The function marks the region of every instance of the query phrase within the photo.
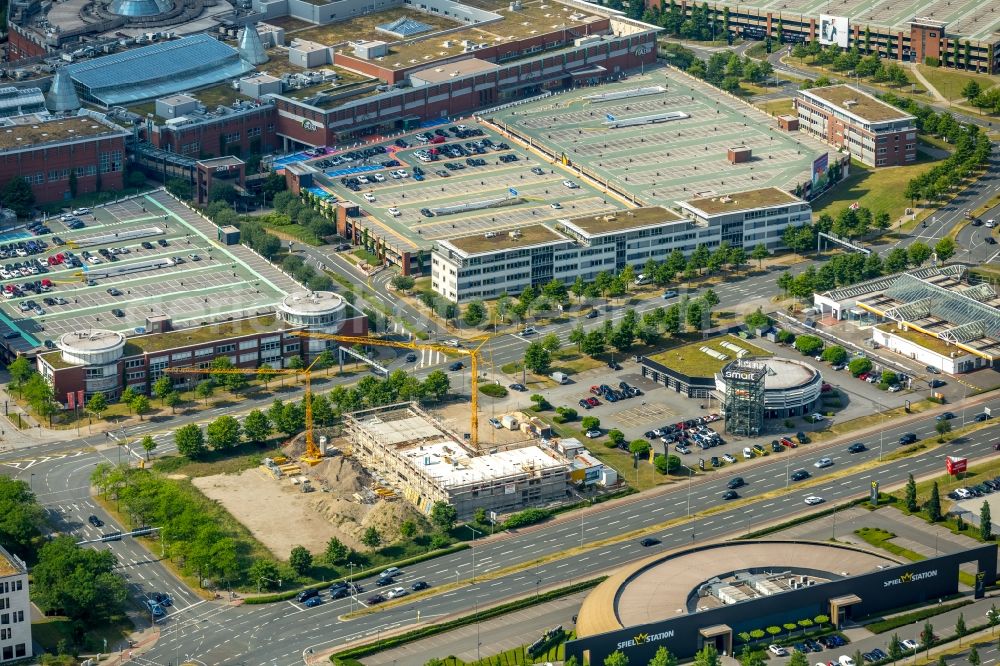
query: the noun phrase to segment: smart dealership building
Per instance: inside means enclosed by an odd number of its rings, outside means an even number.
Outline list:
[[[647,663],[662,645],[680,660],[691,658],[706,645],[713,645],[721,653],[732,655],[742,642],[738,634],[824,615],[836,629],[845,622],[952,595],[959,591],[959,567],[965,563],[975,563],[976,599],[996,580],[997,546],[992,544],[916,562],[899,562],[886,555],[838,543],[799,541],[739,541],[700,546],[654,556],[622,569],[595,588],[584,601],[577,618],[577,638],[566,644],[566,659],[575,656],[580,663],[598,664],[618,649],[634,664]]]

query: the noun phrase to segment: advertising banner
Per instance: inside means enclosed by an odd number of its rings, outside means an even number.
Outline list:
[[[847,48],[849,37],[849,21],[847,17],[836,16],[821,14],[820,19],[820,26],[819,43],[822,45],[835,45],[841,48]]]
[[[967,471],[967,458],[961,458],[950,456],[946,456],[946,469],[949,475],[956,475]]]
[[[829,166],[829,153],[824,153],[816,158],[812,164],[811,175],[812,186],[811,191],[815,194],[823,191],[827,185]]]

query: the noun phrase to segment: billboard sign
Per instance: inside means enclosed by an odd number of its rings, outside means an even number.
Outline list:
[[[847,48],[849,37],[849,22],[847,17],[836,16],[824,14],[820,15],[820,26],[819,43],[822,45],[835,45],[841,48]]]
[[[813,161],[811,171],[811,193],[815,195],[825,190],[829,179],[828,175],[829,169],[829,154],[824,152]]]
[[[949,475],[956,475],[967,471],[967,458],[961,458],[950,456],[946,456],[946,469]]]

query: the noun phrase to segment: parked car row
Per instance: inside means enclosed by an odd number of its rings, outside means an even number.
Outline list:
[[[617,389],[616,389],[607,384],[591,386],[589,390],[595,396],[603,397],[607,402],[611,403],[642,395],[642,391],[636,387],[633,387],[624,381],[620,381]],[[600,401],[596,401],[589,406],[591,407],[599,405]],[[590,400],[586,398],[580,401],[582,407],[584,402]]]
[[[44,252],[48,247],[48,243],[42,240],[30,240],[26,241],[19,241],[0,245],[0,259],[19,257],[26,257]]]
[[[1000,476],[990,479],[985,480],[980,483],[973,486],[960,488],[948,493],[948,497],[953,500],[958,500],[978,498],[996,491],[1000,491]]]

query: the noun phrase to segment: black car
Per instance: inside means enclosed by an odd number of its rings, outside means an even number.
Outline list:
[[[516,383],[509,385],[509,389],[520,392],[524,392],[528,390],[523,384]]]
[[[465,367],[463,362],[457,361],[449,365],[449,371],[457,371],[461,370]]]
[[[741,477],[735,477],[731,479],[727,484],[727,488],[731,489],[735,489],[741,487],[745,485],[745,480]]]
[[[348,597],[350,594],[349,588],[345,587],[339,588],[331,588],[330,593],[331,599],[340,599]]]
[[[975,416],[974,419],[977,422],[982,422],[987,420],[990,418],[988,414],[984,413],[980,413]]]
[[[917,441],[917,435],[914,433],[904,433],[899,439],[899,445],[905,445],[913,443]]]
[[[847,450],[851,453],[856,453],[865,452],[866,448],[865,444],[858,442],[850,445]]]
[[[382,587],[393,584],[395,582],[393,576],[380,576],[376,581],[376,586]]]
[[[303,602],[310,598],[315,597],[319,595],[319,591],[315,589],[308,589],[300,592],[295,598],[297,602]]]
[[[158,239],[157,244],[161,247],[167,247],[169,244],[167,240],[165,239]]]
[[[122,292],[118,289],[113,287],[106,290],[109,295],[114,296],[118,296],[122,295]]]
[[[595,310],[590,310],[585,316],[585,318],[591,319],[599,316],[597,311]]]
[[[153,245],[149,242],[145,241],[141,243],[141,246],[145,249],[150,250],[148,249],[153,249]]]
[[[796,433],[796,438],[799,444],[805,444],[810,441],[808,436],[804,432],[800,431]]]
[[[375,594],[366,599],[366,603],[369,605],[377,604],[385,601],[385,597],[380,594]]]
[[[783,447],[780,442],[776,441],[772,441],[771,446],[772,452],[776,453],[780,453],[783,451]]]
[[[104,522],[100,518],[95,515],[89,515],[88,521],[91,525],[98,528],[103,526]]]
[[[936,420],[939,421],[951,420],[955,418],[955,414],[949,411],[941,414],[936,417]]]
[[[640,540],[640,545],[644,547],[648,547],[656,545],[661,542],[655,538],[647,537]]]
[[[791,473],[789,478],[793,481],[800,481],[806,479],[810,477],[810,473],[808,471],[800,469],[795,471]]]
[[[408,353],[405,357],[405,361],[408,362],[415,362],[417,359],[417,354],[410,352],[412,353]]]
[[[115,316],[121,318],[125,316],[125,315],[124,311],[118,308],[116,308],[111,310],[111,313]]]
[[[938,388],[946,385],[946,381],[935,379],[928,381],[929,388]]]
[[[414,591],[418,591],[427,589],[431,586],[426,582],[421,580],[414,583],[410,588]]]
[[[730,500],[737,499],[740,495],[734,490],[728,490],[723,493],[722,498],[724,500]]]

